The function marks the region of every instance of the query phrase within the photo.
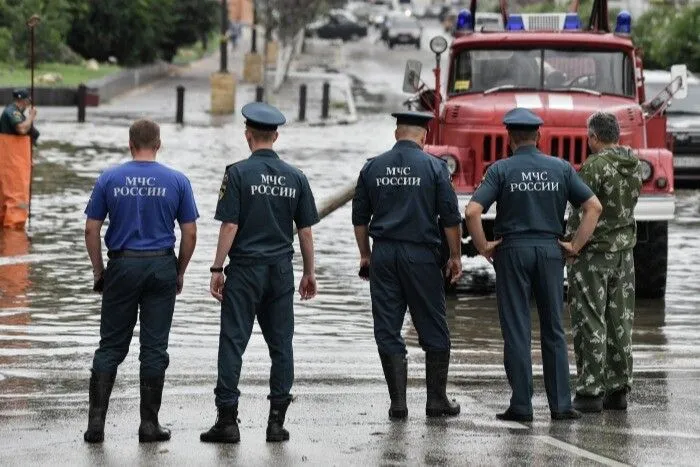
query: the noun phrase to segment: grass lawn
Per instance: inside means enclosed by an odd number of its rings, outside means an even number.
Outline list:
[[[54,63],[44,63],[36,65],[34,75],[36,87],[76,87],[80,84],[95,79],[117,72],[121,70],[119,66],[104,64],[100,64],[99,70],[89,70],[81,65],[73,65]],[[12,65],[0,62],[0,87],[9,87],[24,86],[28,87],[30,84],[30,70],[19,64]],[[54,84],[39,83],[38,77],[48,73],[59,73],[62,77],[62,81]]]

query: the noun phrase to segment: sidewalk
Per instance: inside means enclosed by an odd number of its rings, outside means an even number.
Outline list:
[[[211,91],[210,76],[219,70],[219,54],[215,53],[184,67],[172,66],[170,76],[125,93],[98,107],[86,109],[86,122],[92,124],[123,122],[127,124],[138,118],[151,118],[161,123],[174,123],[176,115],[176,90],[178,86],[185,86],[184,124],[196,126],[220,126],[240,119],[240,108],[247,103],[254,101],[256,85],[242,82],[244,55],[250,48],[249,41],[242,41],[236,49],[229,49],[228,70],[236,76],[237,83],[236,98],[236,112],[232,115],[217,116],[210,113]],[[299,84],[307,84],[307,100],[306,123],[314,124],[350,123],[356,120],[349,78],[344,74],[320,72],[327,58],[322,54],[305,53],[292,63],[288,79],[277,93],[272,92],[275,70],[269,66],[266,72],[267,92],[266,101],[278,107],[286,116],[289,123],[297,122],[299,113]],[[40,108],[40,122],[77,122],[77,108],[73,107]],[[330,83],[330,94],[329,119],[321,122],[321,100],[324,81]]]

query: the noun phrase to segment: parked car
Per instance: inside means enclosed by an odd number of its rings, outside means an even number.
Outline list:
[[[350,13],[355,16],[360,23],[368,24],[370,19],[371,14],[373,5],[365,2],[352,1],[346,5],[345,9]]]
[[[435,4],[428,5],[425,12],[425,18],[437,18],[442,21],[442,16],[450,10],[450,8],[448,5],[440,3],[433,3]]]
[[[343,41],[354,40],[367,36],[367,26],[362,24],[351,14],[342,10],[333,10],[323,18],[315,22],[308,25],[305,33],[306,37],[317,37],[323,39],[342,39]]]
[[[503,17],[500,13],[486,12],[477,12],[475,18],[475,29],[482,31],[498,31],[504,29]],[[457,16],[463,8],[453,8],[445,15],[442,22],[445,32],[453,34]]]
[[[689,74],[687,98],[680,100],[672,100],[666,110],[667,122],[667,131],[673,135],[673,150],[674,180],[681,182],[692,183],[700,188],[700,76]],[[667,71],[645,70],[644,75],[646,101],[651,101],[658,95],[671,80],[671,74]]]
[[[389,48],[393,48],[396,44],[404,44],[415,45],[419,50],[421,45],[422,27],[417,18],[413,16],[406,16],[398,14],[390,18],[387,25],[386,34],[386,41]]]
[[[381,28],[390,12],[391,12],[390,7],[385,4],[373,4],[371,8],[369,19],[369,24],[374,27]]]

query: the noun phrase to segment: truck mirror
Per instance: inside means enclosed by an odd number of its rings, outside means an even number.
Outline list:
[[[671,75],[672,81],[675,85],[672,89],[672,94],[674,99],[683,99],[687,97],[688,91],[688,75],[687,66],[684,64],[676,64],[671,67]],[[674,83],[679,80],[678,84]]]
[[[422,67],[422,63],[417,60],[407,60],[403,83],[403,91],[409,93],[414,93],[419,89],[420,85],[420,76]]]

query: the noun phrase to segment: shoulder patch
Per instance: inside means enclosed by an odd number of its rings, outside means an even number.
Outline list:
[[[228,168],[231,166],[227,166],[226,169],[219,192],[218,200],[222,200],[225,194],[228,180]]]
[[[14,118],[18,119],[22,119],[23,117],[22,113],[20,111],[16,110],[15,110],[12,115]]]

